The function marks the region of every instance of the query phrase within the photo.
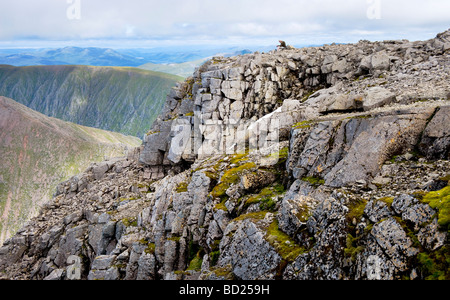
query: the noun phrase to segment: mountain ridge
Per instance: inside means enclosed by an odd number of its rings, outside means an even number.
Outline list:
[[[0,96],[0,152],[3,160],[0,170],[2,185],[0,196],[1,219],[0,228],[0,240],[3,241],[22,226],[31,217],[37,214],[38,207],[50,199],[60,181],[67,179],[85,170],[91,163],[103,160],[104,156],[126,155],[128,148],[138,147],[141,141],[137,138],[78,125],[47,117],[20,104],[11,99]]]
[[[182,47],[148,48],[150,49],[119,49],[92,47],[78,47],[68,46],[63,48],[23,49],[0,49],[0,64],[5,64],[17,66],[52,65],[82,65],[105,66],[118,66],[137,67],[146,63],[164,64],[177,63],[183,63],[217,55],[223,55],[232,56],[252,52],[248,50],[240,50],[235,47],[205,47],[198,49],[186,46]]]
[[[7,279],[68,280],[406,280],[449,280],[449,272],[450,134],[448,124],[450,113],[450,30],[426,41],[361,41],[355,44],[331,45],[298,49],[294,48],[232,57],[215,57],[199,67],[192,76],[172,90],[160,114],[145,137],[144,142],[131,157],[107,161],[105,169],[93,168],[59,185],[54,198],[46,204],[38,218],[33,219],[0,249],[0,275]],[[90,189],[77,183],[80,177],[88,180]]]
[[[145,62],[130,55],[123,54],[108,48],[100,48],[90,47],[86,48],[76,47],[63,47],[65,48],[47,49],[37,49],[23,53],[11,54],[0,56],[0,63],[4,63],[17,66],[44,65],[91,65],[100,66],[104,65],[117,66],[137,66]]]
[[[79,124],[123,133],[142,137],[154,120],[170,90],[182,78],[167,74],[127,67],[102,67],[73,65],[55,66],[35,66],[17,67],[5,65],[0,65],[0,95],[10,97],[23,104],[46,115]]]

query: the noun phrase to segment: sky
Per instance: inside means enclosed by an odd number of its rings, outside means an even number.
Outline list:
[[[83,46],[106,46],[112,48],[122,48],[189,45],[233,45],[240,46],[277,44],[280,38],[295,46],[334,43],[351,43],[364,39],[373,41],[395,39],[423,40],[435,37],[437,33],[450,29],[450,0],[245,0],[120,0],[0,0],[0,48]]]

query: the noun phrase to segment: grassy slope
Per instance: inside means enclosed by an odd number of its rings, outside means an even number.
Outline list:
[[[47,117],[24,106],[8,98],[0,97],[0,155],[2,159],[0,166],[0,243],[18,229],[32,216],[36,214],[40,205],[50,199],[55,190],[57,184],[83,171],[93,162],[102,161],[105,156],[124,156],[128,147],[138,147],[142,142],[136,138],[120,134],[82,126]]]
[[[41,66],[19,67],[0,65],[0,95],[14,99],[30,108],[49,116],[83,125],[141,137],[148,131],[161,109],[171,88],[179,81],[184,80],[180,77],[168,74],[127,67],[58,66]]]

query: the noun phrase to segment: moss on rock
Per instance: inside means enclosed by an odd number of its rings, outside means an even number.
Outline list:
[[[298,245],[291,237],[280,230],[279,225],[277,220],[275,219],[270,225],[267,230],[267,234],[266,234],[265,238],[269,243],[273,247],[274,247],[277,252],[283,259],[285,261],[289,263],[293,262],[299,255],[306,252],[305,248]]]
[[[240,181],[241,175],[246,171],[248,171],[256,167],[256,163],[246,163],[242,165],[228,170],[224,173],[221,179],[219,184],[215,187],[211,193],[211,195],[215,198],[220,198],[226,196],[226,191],[232,186],[230,185],[236,184]]]
[[[450,220],[450,186],[448,186],[443,189],[439,191],[429,193],[424,196],[422,200],[424,203],[428,203],[431,207],[438,210],[438,223],[443,229],[449,230]]]

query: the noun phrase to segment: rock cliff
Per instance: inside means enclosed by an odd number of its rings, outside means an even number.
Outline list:
[[[144,144],[127,157],[93,165],[84,173],[60,185],[54,199],[43,207],[40,214],[0,248],[0,276],[11,279],[204,279],[283,279],[288,280],[311,279],[449,279],[449,202],[450,30],[428,41],[397,41],[369,42],[257,53],[228,58],[217,57],[207,62],[168,95],[164,109],[145,138]]]

